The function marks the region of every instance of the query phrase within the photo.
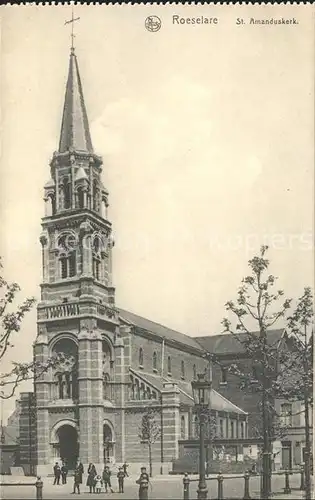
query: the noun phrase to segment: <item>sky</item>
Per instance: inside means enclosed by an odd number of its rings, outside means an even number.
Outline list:
[[[113,257],[116,302],[118,306],[193,336],[221,333],[226,301],[235,298],[241,280],[247,271],[247,260],[258,252],[261,244],[269,244],[270,271],[279,277],[278,284],[288,297],[298,297],[306,285],[313,286],[314,158],[314,23],[312,6],[287,4],[268,6],[170,5],[76,6],[75,43],[94,148],[104,159],[103,181],[110,193],[110,217],[116,242]],[[1,6],[1,186],[0,209],[2,236],[0,245],[5,277],[20,284],[19,300],[33,295],[39,298],[41,271],[40,221],[44,213],[43,186],[49,179],[49,161],[58,144],[70,48],[70,28],[63,23],[71,17],[71,6]],[[26,361],[32,358],[32,345],[36,336],[36,310],[28,315],[2,367],[4,372],[12,360]],[[173,24],[173,14],[182,17],[218,17],[218,24]],[[250,19],[283,18],[298,20],[294,25],[252,25]],[[147,15],[158,15],[162,22],[161,29],[153,34],[144,28]],[[12,400],[4,407],[4,417],[8,416],[14,404]],[[244,25],[236,25],[237,17],[244,18]],[[20,390],[29,390],[30,385],[24,384]]]

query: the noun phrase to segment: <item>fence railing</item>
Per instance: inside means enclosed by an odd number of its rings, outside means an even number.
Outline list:
[[[231,480],[239,479],[243,479],[244,483],[244,489],[243,495],[239,500],[251,500],[250,491],[250,481],[251,477],[261,477],[261,474],[257,474],[253,475],[246,471],[243,475],[224,476],[220,473],[215,477],[206,478],[206,481],[217,481],[217,493],[216,500],[224,500],[224,481]],[[271,476],[284,476],[283,494],[291,494],[290,479],[290,475],[296,473],[300,473],[300,485],[298,489],[302,491],[305,490],[305,481],[304,466],[299,469],[293,470],[288,470],[277,472],[273,472]],[[189,478],[188,473],[185,473],[183,480],[183,500],[190,500],[190,483],[199,481],[199,478]],[[231,494],[229,496],[225,498],[231,498]]]
[[[26,486],[35,486],[36,500],[43,500],[43,482],[40,477],[37,477],[36,482],[23,482],[19,483],[7,482],[1,482],[0,485],[1,487],[6,486],[4,487],[11,486],[17,487],[21,486],[25,487]]]

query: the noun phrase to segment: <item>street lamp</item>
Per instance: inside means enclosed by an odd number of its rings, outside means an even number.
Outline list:
[[[191,383],[196,410],[199,415],[200,434],[199,465],[199,480],[197,496],[198,500],[206,500],[208,492],[205,477],[205,461],[206,457],[205,452],[205,426],[207,419],[210,400],[211,382],[206,379],[206,373],[197,374],[197,380]]]

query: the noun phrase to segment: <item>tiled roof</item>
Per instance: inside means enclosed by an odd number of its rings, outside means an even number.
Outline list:
[[[77,59],[73,49],[71,52],[65,98],[62,121],[59,148],[59,152],[62,153],[66,152],[72,149],[78,151],[93,153],[93,149],[84,99]]]
[[[236,354],[246,352],[240,341],[244,338],[246,334],[242,333],[238,334],[239,341],[234,334],[225,333],[225,334],[216,335],[210,336],[196,337],[196,339],[204,349],[208,352],[215,354]],[[277,329],[275,330],[269,330],[267,334],[267,339],[269,344],[275,344],[280,340],[284,333],[284,329]],[[259,332],[252,332],[255,334],[259,335]]]
[[[181,343],[191,347],[200,351],[203,350],[202,346],[192,337],[171,329],[167,327],[147,319],[125,310],[119,309],[121,318],[131,324],[137,327],[148,331],[158,336],[162,339],[163,338]]]

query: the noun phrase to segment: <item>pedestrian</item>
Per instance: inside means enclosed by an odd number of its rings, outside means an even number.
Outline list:
[[[66,463],[62,463],[61,471],[62,483],[63,484],[67,484],[67,476],[68,470],[65,464]]]
[[[97,474],[96,468],[95,468],[94,464],[90,463],[88,469],[88,474],[87,481],[86,485],[89,486],[90,492],[91,493],[95,493],[95,478]]]
[[[77,466],[78,471],[80,476],[80,484],[84,483],[83,482],[84,467],[82,463],[83,462],[79,462]]]
[[[125,461],[123,465],[123,471],[125,475],[125,477],[129,477],[127,470],[127,469],[129,466],[126,461]]]
[[[119,467],[119,469],[117,475],[118,481],[119,493],[124,493],[124,484],[125,472],[123,471],[123,467]]]
[[[108,466],[105,466],[103,472],[102,477],[104,484],[106,494],[108,491],[108,487],[109,487],[111,492],[113,493],[114,492],[111,485],[111,472]]]
[[[141,471],[140,476],[136,483],[139,484],[139,500],[148,500],[148,490],[149,480],[149,476],[146,471],[146,467],[141,467]]]
[[[101,493],[102,482],[102,478],[98,473],[95,477],[95,485],[96,493]]]
[[[81,475],[81,473],[78,467],[77,467],[74,472],[74,486],[72,494],[74,494],[77,492],[79,495],[80,493]]]
[[[59,465],[58,462],[56,462],[53,469],[54,475],[54,483],[52,484],[57,485],[55,484],[59,485],[60,484],[60,480],[61,470]]]

